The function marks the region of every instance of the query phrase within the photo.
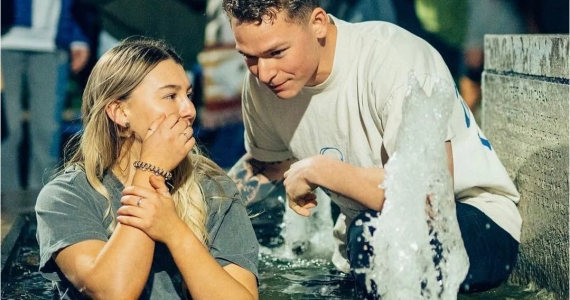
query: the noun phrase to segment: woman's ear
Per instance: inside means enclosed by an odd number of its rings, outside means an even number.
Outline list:
[[[115,100],[108,104],[105,108],[106,113],[111,120],[115,123],[121,127],[127,128],[131,127],[128,121],[128,119],[122,107],[122,102],[118,100]]]

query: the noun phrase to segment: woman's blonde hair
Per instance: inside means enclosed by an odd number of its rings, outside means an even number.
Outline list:
[[[89,182],[93,188],[107,199],[109,205],[105,213],[105,218],[111,218],[111,223],[107,230],[111,234],[117,223],[108,191],[102,184],[104,173],[122,159],[130,159],[129,151],[121,154],[123,147],[129,148],[135,140],[134,132],[120,127],[111,120],[106,113],[105,108],[114,101],[126,101],[145,76],[161,62],[170,59],[181,65],[182,59],[163,41],[138,37],[126,39],[103,55],[92,70],[84,91],[82,109],[83,129],[76,138],[72,157],[67,161],[66,166],[79,165],[85,170]],[[206,243],[207,234],[206,229],[206,204],[199,183],[204,176],[212,176],[223,174],[222,170],[210,160],[200,154],[195,146],[192,151],[173,171],[172,186],[171,193],[179,216],[190,228],[202,242]]]

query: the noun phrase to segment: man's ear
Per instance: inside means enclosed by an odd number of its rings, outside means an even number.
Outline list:
[[[127,124],[129,123],[126,115],[122,107],[122,102],[118,100],[115,100],[110,103],[105,107],[105,111],[108,116],[113,122],[122,127],[129,127]]]
[[[320,38],[325,38],[327,34],[328,24],[328,16],[325,10],[319,7],[318,7],[313,10],[313,11],[311,15],[310,24],[313,28],[315,32],[317,38],[322,39]]]

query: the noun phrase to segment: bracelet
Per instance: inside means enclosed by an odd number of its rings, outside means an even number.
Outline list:
[[[170,180],[173,176],[171,172],[168,172],[158,167],[145,162],[139,161],[135,161],[133,164],[134,167],[140,169],[144,171],[150,171],[154,173],[154,174],[158,176],[162,176],[166,181]]]

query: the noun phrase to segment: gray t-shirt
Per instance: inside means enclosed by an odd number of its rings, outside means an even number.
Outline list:
[[[110,219],[103,217],[108,204],[106,199],[91,187],[83,170],[78,167],[71,167],[46,185],[39,194],[36,206],[37,225],[37,237],[40,247],[40,271],[45,278],[56,282],[62,299],[79,299],[83,297],[65,277],[52,258],[53,254],[66,247],[87,240],[101,240],[105,242],[109,239],[106,229],[110,223]],[[252,272],[257,278],[258,250],[258,244],[243,201],[234,183],[226,176],[217,176],[213,178],[205,178],[200,182],[207,204],[208,217],[206,227],[208,234],[208,247],[210,253],[222,267],[232,263]],[[150,275],[140,299],[184,299],[182,291],[182,278],[167,247],[161,243],[157,243],[155,249]],[[110,195],[114,214],[121,205],[120,200],[124,185],[110,172],[106,172],[102,182]],[[220,194],[227,198],[219,198]]]

